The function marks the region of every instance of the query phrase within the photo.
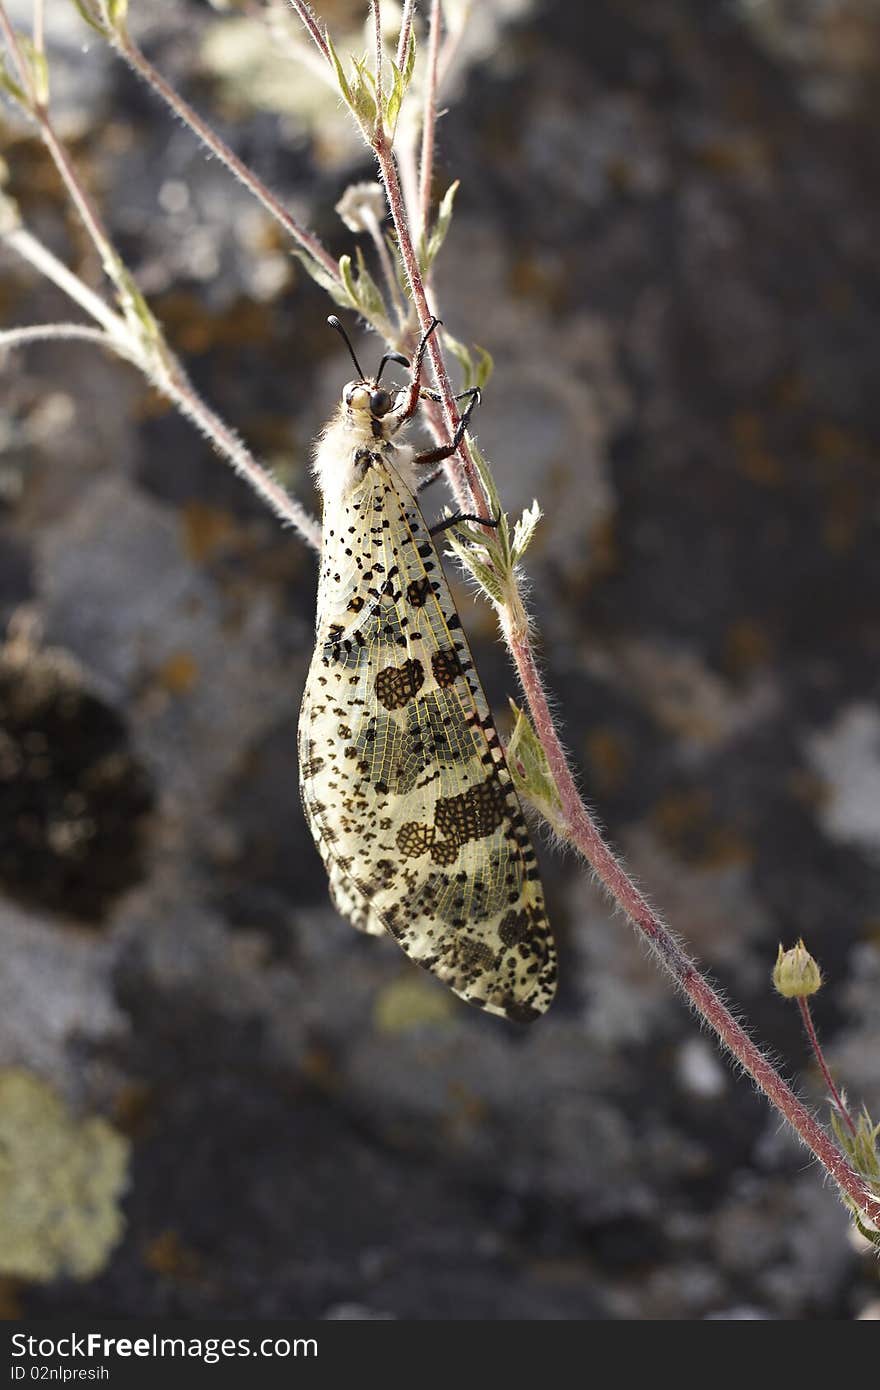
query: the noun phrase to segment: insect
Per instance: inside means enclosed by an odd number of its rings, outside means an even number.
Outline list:
[[[299,723],[300,785],[305,814],[328,873],[331,896],[338,910],[364,933],[393,936],[408,955],[472,1005],[523,1023],[546,1010],[555,991],[556,960],[534,851],[500,741],[432,537],[456,521],[483,519],[455,516],[429,531],[415,493],[457,449],[480,393],[473,389],[452,443],[419,454],[402,437],[424,396],[420,383],[426,345],[437,319],[419,342],[408,387],[393,393],[379,384],[388,361],[410,365],[399,353],[385,353],[375,377],[365,377],[339,319],[327,320],[344,337],[359,377],[345,385],[340,405],[318,440],[314,468],[323,501],[323,536],[318,595],[316,644],[305,687]]]

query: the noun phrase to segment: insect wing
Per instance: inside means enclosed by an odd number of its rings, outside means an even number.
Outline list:
[[[301,784],[304,808],[328,870],[334,902],[357,928],[376,934],[388,930],[415,962],[434,973],[471,1004],[523,1022],[545,1011],[555,993],[555,954],[533,848],[506,762],[437,553],[415,499],[390,463],[377,462],[342,514],[327,517],[317,645],[307,682],[300,722]]]

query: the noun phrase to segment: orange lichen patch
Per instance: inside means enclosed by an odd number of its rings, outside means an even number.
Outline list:
[[[143,1259],[146,1267],[164,1277],[185,1282],[194,1280],[200,1275],[201,1261],[197,1253],[185,1246],[179,1234],[171,1228],[167,1228],[144,1246]]]
[[[674,853],[701,868],[720,868],[749,862],[753,856],[752,848],[734,829],[712,820],[710,793],[703,788],[672,793],[656,804],[652,813],[651,820],[659,836]]]
[[[233,519],[228,512],[209,504],[194,500],[187,503],[182,510],[183,542],[186,554],[195,564],[202,564],[228,541],[234,529]]]
[[[198,666],[191,654],[181,651],[170,655],[157,671],[157,679],[162,688],[170,694],[177,696],[189,693],[195,685],[199,676]]]
[[[723,658],[724,665],[728,673],[735,678],[742,678],[748,676],[758,668],[768,663],[772,653],[772,644],[769,634],[752,618],[743,618],[736,621],[729,627],[724,639]]]
[[[598,727],[590,732],[586,741],[586,753],[597,789],[606,793],[618,790],[628,774],[630,762],[629,752],[618,734],[608,727]]]

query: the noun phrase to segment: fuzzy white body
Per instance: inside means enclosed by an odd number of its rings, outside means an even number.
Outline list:
[[[555,954],[527,827],[439,559],[415,497],[414,450],[394,440],[404,409],[400,406],[380,420],[344,404],[326,429],[316,449],[315,470],[324,501],[316,644],[302,704],[299,738],[301,791],[305,813],[327,868],[334,902],[356,927],[374,934],[389,932],[412,959],[441,978],[464,999],[492,1012],[525,1022],[546,1010],[555,990]]]

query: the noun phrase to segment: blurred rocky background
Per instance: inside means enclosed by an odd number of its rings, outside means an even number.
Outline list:
[[[572,857],[541,854],[563,972],[553,1012],[526,1032],[468,1010],[388,944],[360,937],[335,915],[299,805],[294,732],[314,620],[315,562],[131,369],[76,343],[8,355],[0,377],[0,1298],[5,1316],[635,1319],[705,1318],[830,1319],[877,1315],[878,1266],[853,1244],[838,1200],[745,1080],[733,1073]],[[496,1],[479,5],[459,84],[439,125],[438,186],[463,181],[437,281],[442,315],[456,337],[486,345],[497,361],[477,429],[511,510],[539,498],[547,515],[530,554],[531,593],[548,677],[583,786],[640,882],[818,1107],[824,1102],[791,1006],[769,988],[777,942],[804,936],[829,979],[814,1008],[830,1059],[852,1099],[880,1109],[880,498],[880,242],[877,0]],[[322,294],[303,274],[272,223],[60,0],[51,0],[48,19],[56,116],[129,264],[203,393],[310,506],[309,445],[349,373]],[[332,208],[348,183],[372,173],[335,100],[249,12],[183,0],[139,0],[131,26],[153,60],[338,255],[352,243]],[[12,191],[32,229],[97,285],[99,271],[37,140],[5,109],[1,140]],[[2,325],[72,317],[61,296],[8,254],[0,259]],[[500,710],[515,685],[487,608],[458,591],[491,701]],[[342,46],[360,47],[361,3],[320,3]]]

